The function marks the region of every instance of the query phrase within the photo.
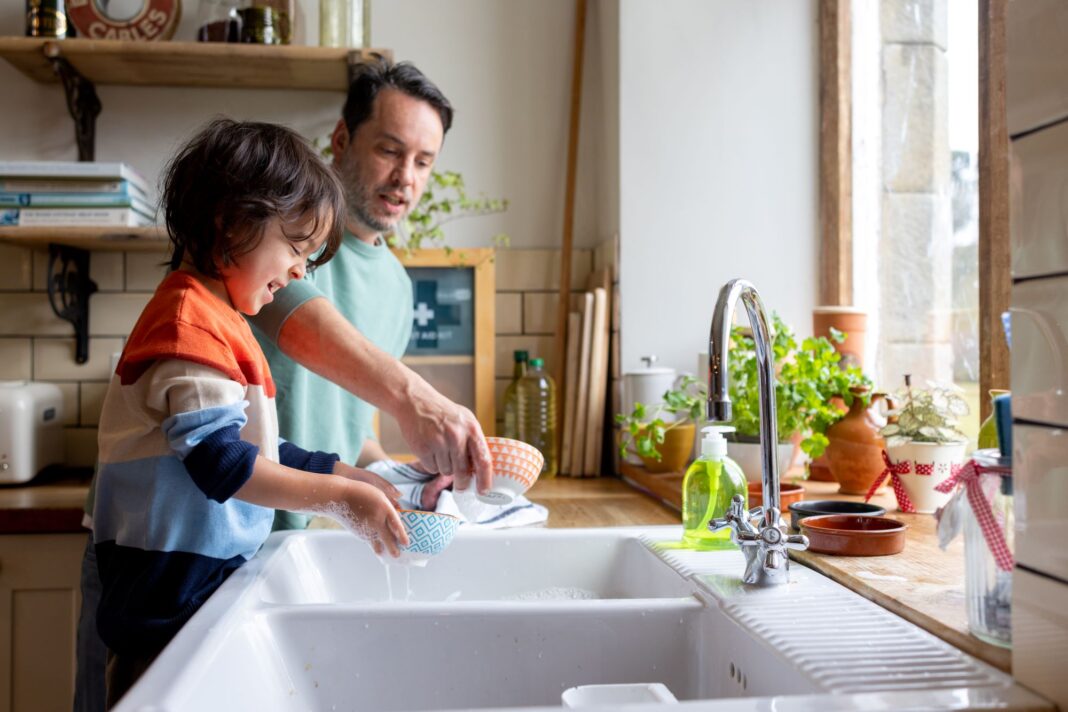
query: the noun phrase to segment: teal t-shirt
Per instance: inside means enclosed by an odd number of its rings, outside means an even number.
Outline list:
[[[385,244],[370,245],[346,232],[341,246],[333,258],[302,280],[292,282],[255,316],[249,318],[253,332],[267,357],[275,384],[280,436],[302,448],[338,453],[342,461],[353,465],[359,456],[364,440],[373,436],[374,407],[293,361],[275,345],[281,325],[300,305],[321,295],[331,301],[341,314],[375,345],[398,358],[406,351],[412,328],[413,299],[411,281],[405,269]],[[278,512],[275,528],[303,528],[309,517]]]

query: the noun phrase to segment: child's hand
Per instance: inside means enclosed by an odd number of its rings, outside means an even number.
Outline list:
[[[385,493],[373,485],[365,482],[353,481],[347,483],[343,495],[343,504],[347,505],[355,519],[354,526],[355,533],[368,539],[376,554],[382,554],[385,549],[395,558],[399,556],[401,546],[407,546],[410,542],[395,506]]]
[[[333,473],[354,481],[367,483],[382,491],[392,502],[395,507],[402,493],[392,484],[380,476],[368,470],[352,466],[339,461],[335,465]]]

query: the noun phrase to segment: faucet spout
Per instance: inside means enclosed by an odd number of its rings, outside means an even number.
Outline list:
[[[721,289],[713,315],[709,339],[709,360],[707,413],[709,420],[722,422],[731,420],[731,406],[728,374],[730,333],[734,314],[739,298],[745,306],[752,332],[758,369],[760,429],[763,493],[763,507],[747,512],[740,496],[735,497],[727,516],[710,524],[710,528],[732,527],[732,540],[741,547],[747,563],[743,578],[744,583],[763,585],[788,583],[789,560],[786,549],[805,549],[809,545],[806,536],[788,535],[780,516],[780,483],[777,465],[777,433],[774,354],[768,316],[756,288],[747,280],[733,279]],[[758,516],[761,520],[758,529],[749,522]]]
[[[711,421],[724,422],[731,420],[728,371],[730,334],[734,314],[739,298],[745,306],[753,336],[758,367],[760,438],[762,449],[762,478],[765,515],[772,508],[779,509],[779,475],[777,467],[777,423],[775,393],[775,368],[770,325],[762,300],[753,284],[744,279],[733,279],[721,288],[713,315],[709,338],[708,417]]]

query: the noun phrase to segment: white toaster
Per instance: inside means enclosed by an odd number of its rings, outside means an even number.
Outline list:
[[[28,482],[46,466],[63,463],[63,436],[62,432],[63,408],[62,394],[58,386],[50,383],[22,381],[0,381],[0,484]]]

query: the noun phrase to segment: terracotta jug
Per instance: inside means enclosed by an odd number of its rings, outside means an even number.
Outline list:
[[[854,387],[850,389],[854,397],[853,402],[845,416],[827,429],[828,444],[826,452],[832,474],[840,485],[839,493],[845,494],[864,495],[885,467],[881,453],[885,446],[883,438],[877,432],[884,423],[880,421],[876,408],[878,401],[885,398],[885,394],[878,393],[872,396],[870,405],[866,406],[862,398],[871,390],[866,387]]]

